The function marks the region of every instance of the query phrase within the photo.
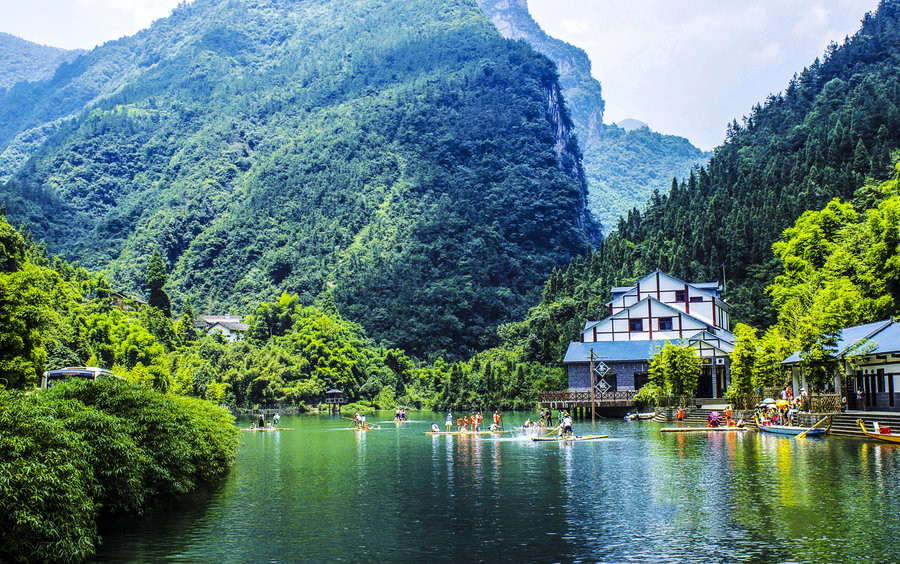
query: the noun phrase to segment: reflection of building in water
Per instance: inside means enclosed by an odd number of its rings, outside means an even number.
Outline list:
[[[722,288],[717,282],[687,283],[657,270],[641,279],[633,286],[611,288],[612,298],[607,304],[608,316],[601,321],[586,321],[579,341],[570,343],[563,361],[567,368],[570,392],[590,390],[590,352],[609,369],[595,383],[598,391],[635,391],[647,383],[650,359],[668,342],[695,349],[701,358],[701,371],[696,396],[702,398],[722,398],[730,380],[730,354],[734,349],[734,337],[730,330],[730,308],[721,297]]]

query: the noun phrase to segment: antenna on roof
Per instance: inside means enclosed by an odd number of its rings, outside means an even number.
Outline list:
[[[726,284],[725,269],[725,265],[726,264],[722,263],[722,279],[723,293],[722,291],[723,296],[723,298],[726,293]]]

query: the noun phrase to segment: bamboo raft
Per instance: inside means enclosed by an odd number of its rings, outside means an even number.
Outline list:
[[[274,431],[291,430],[295,430],[294,428],[274,427],[272,428],[239,428],[240,431]]]
[[[426,435],[492,435],[497,434],[510,433],[510,430],[502,430],[500,431],[484,431],[474,432],[470,431],[444,432],[434,432],[430,431],[423,433]]]
[[[663,428],[662,427],[661,432],[670,432],[674,433],[689,432],[740,432],[750,430],[746,427],[736,427],[722,426],[720,427],[685,427]]]
[[[532,437],[531,441],[542,441],[546,442],[553,441],[572,442],[594,440],[608,438],[608,435],[586,435],[588,436],[554,437]]]

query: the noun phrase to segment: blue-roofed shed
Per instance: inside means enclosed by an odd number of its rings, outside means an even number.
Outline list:
[[[900,324],[889,319],[881,321],[855,326],[844,329],[834,350],[836,356],[842,360],[842,372],[835,376],[834,389],[846,397],[850,409],[875,409],[889,411],[900,411]],[[782,361],[782,365],[791,368],[795,387],[806,386],[800,368],[803,353],[799,350]]]

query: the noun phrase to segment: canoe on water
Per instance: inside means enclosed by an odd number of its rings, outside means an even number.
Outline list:
[[[430,431],[423,433],[426,435],[489,435],[507,433],[512,432],[508,430],[502,430],[500,431],[484,431],[474,432],[470,431],[462,432],[461,431],[455,432],[434,432]]]
[[[898,444],[900,444],[900,434],[875,432],[870,432],[866,429],[863,420],[858,418],[857,423],[860,427],[863,433],[868,437],[887,442]]]
[[[648,420],[653,418],[657,414],[654,412],[645,412],[643,413],[631,413],[627,414],[624,418],[626,420]]]
[[[824,435],[827,429],[810,429],[809,427],[801,426],[779,425],[759,425],[758,430],[765,433],[792,436],[800,435],[802,433],[806,432],[806,436]]]
[[[274,431],[291,430],[295,430],[293,428],[274,427],[276,428],[239,428],[239,430],[244,431]]]
[[[540,441],[547,442],[551,441],[570,442],[594,440],[608,438],[608,435],[589,435],[585,436],[580,436],[562,437],[558,436],[550,437],[533,437],[531,441]]]
[[[675,433],[690,432],[739,432],[749,430],[745,427],[722,426],[720,427],[685,427],[663,428],[662,427],[661,432],[671,432]]]

